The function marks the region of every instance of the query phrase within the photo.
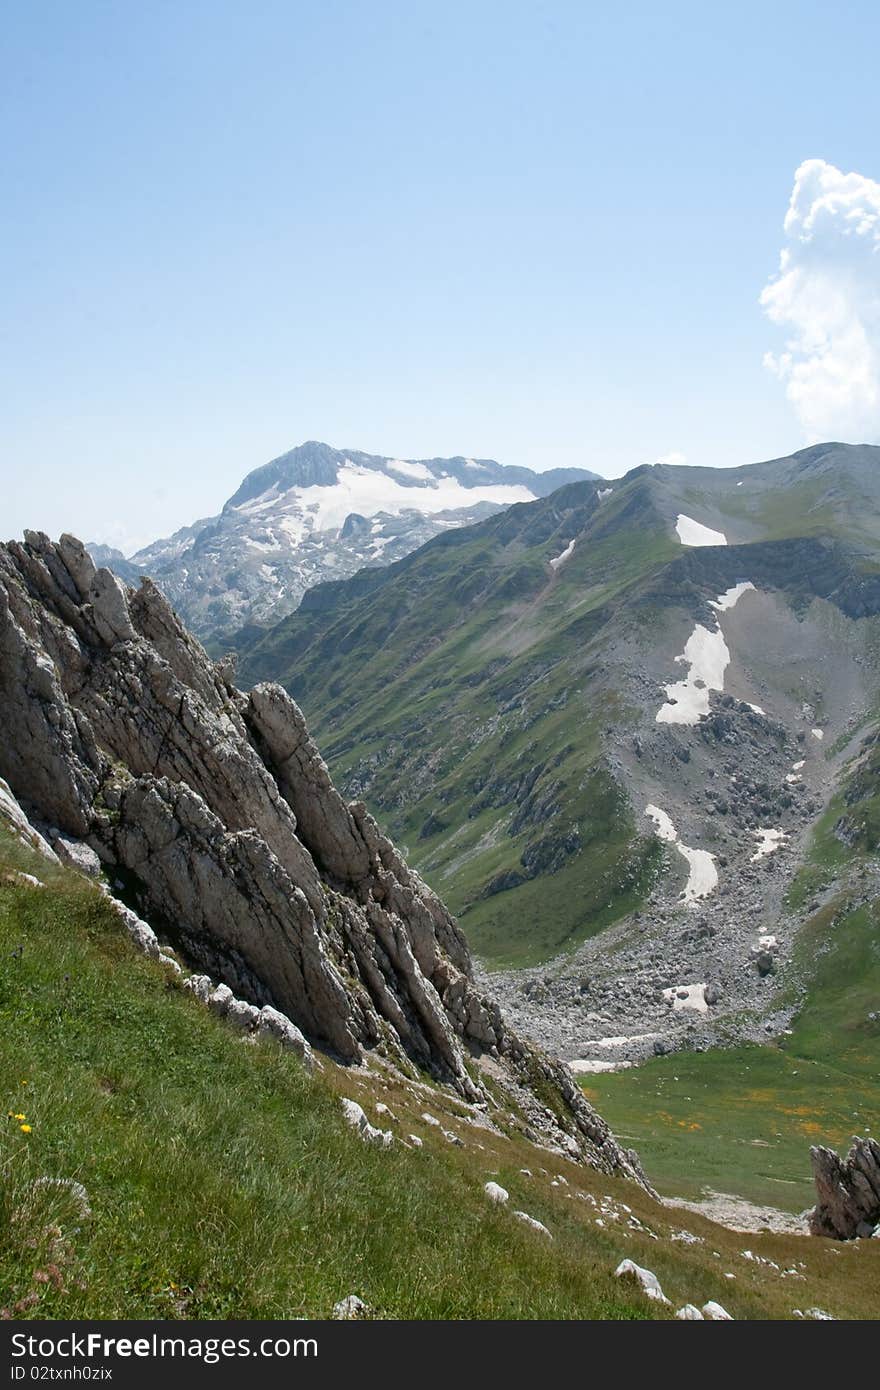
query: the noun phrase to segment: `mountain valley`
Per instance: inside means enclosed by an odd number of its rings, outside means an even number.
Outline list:
[[[240,644],[240,677],[281,679],[314,722],[336,777],[388,823],[423,875],[451,904],[488,975],[484,978],[525,1032],[588,1073],[599,1073],[664,1052],[782,1035],[801,996],[783,984],[799,929],[829,894],[799,900],[796,891],[819,819],[863,761],[879,707],[878,616],[880,609],[879,450],[827,444],[786,459],[726,471],[663,466],[641,469],[612,485],[579,483],[429,544],[397,565],[311,590],[299,609],[266,636]],[[875,893],[877,865],[870,853],[855,857],[856,893],[867,901]]]

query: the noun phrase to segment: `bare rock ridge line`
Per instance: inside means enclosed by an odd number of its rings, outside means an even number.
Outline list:
[[[144,915],[190,959],[250,1004],[278,1008],[317,1046],[344,1063],[361,1063],[373,1050],[411,1075],[420,1066],[476,1105],[492,1105],[486,1075],[517,1100],[535,1136],[604,1170],[645,1182],[636,1154],[623,1149],[583,1097],[566,1068],[534,1051],[510,1030],[496,1005],[475,987],[465,939],[441,902],[409,867],[360,803],[346,803],[334,786],[297,706],[279,685],[261,684],[246,695],[232,686],[227,666],[213,663],[148,579],[136,593],[92,561],[81,542],[65,534],[57,544],[41,533],[26,532],[24,542],[0,546],[0,776],[47,838],[71,837],[92,847],[111,876],[124,875]]]

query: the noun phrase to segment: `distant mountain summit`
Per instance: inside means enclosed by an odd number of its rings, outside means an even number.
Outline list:
[[[144,548],[128,560],[100,548],[100,559],[130,583],[136,574],[150,574],[195,632],[203,638],[219,638],[250,623],[269,624],[296,610],[305,591],[322,580],[345,578],[366,567],[379,567],[404,557],[438,534],[483,519],[518,502],[531,502],[570,482],[595,479],[597,475],[580,469],[554,469],[541,473],[488,460],[467,458],[405,460],[334,448],[311,440],[249,473],[218,516],[204,519]]]

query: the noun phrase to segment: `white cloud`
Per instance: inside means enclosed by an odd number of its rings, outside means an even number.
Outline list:
[[[680,466],[686,464],[686,455],[677,451],[672,451],[658,457],[656,462],[661,465]]]
[[[771,321],[790,331],[783,352],[765,354],[764,365],[785,383],[786,392],[811,442],[834,438],[852,442],[880,442],[880,184],[856,172],[845,174],[824,160],[812,159],[798,167],[784,229],[787,242],[781,253],[779,273],[762,292],[760,302]]]

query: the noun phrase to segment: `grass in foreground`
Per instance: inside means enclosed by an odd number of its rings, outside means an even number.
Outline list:
[[[4,1097],[0,1153],[0,1308],[13,1317],[275,1318],[328,1316],[335,1300],[355,1291],[384,1318],[655,1318],[671,1314],[611,1276],[626,1255],[656,1271],[674,1304],[717,1298],[736,1316],[782,1317],[818,1303],[833,1313],[871,1316],[870,1276],[880,1252],[781,1237],[744,1238],[678,1211],[670,1214],[637,1189],[467,1123],[455,1097],[404,1081],[346,1073],[330,1065],[313,1080],[289,1054],[245,1043],[201,1007],[155,964],[134,955],[114,916],[92,887],[3,843],[0,852],[0,1072]],[[424,1149],[377,1151],[358,1141],[341,1121],[340,1092],[371,1108],[381,1097],[398,1116],[397,1131],[422,1136]],[[487,1202],[481,1187],[492,1176],[509,1188],[512,1203],[548,1224],[552,1243]],[[785,1267],[803,1261],[799,1276],[787,1282],[741,1259],[746,1244]],[[42,1177],[72,1179],[84,1185],[93,1214],[85,1218],[68,1190],[38,1184]],[[11,865],[35,872],[49,884],[42,890],[2,880]],[[420,1117],[428,1109],[461,1136],[463,1147],[454,1147]],[[627,1229],[622,1201],[661,1238]],[[667,1239],[684,1224],[704,1243],[687,1247]],[[599,1216],[592,1202],[615,1202],[617,1215]],[[551,1187],[556,1172],[568,1181]]]

